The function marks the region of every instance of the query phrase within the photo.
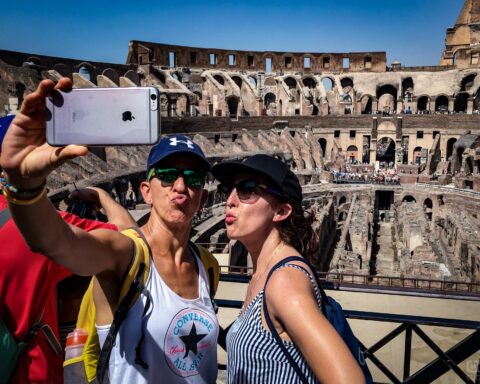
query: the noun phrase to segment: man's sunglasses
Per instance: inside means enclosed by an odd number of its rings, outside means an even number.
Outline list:
[[[241,202],[246,203],[252,204],[256,202],[259,198],[258,189],[268,192],[274,195],[282,200],[285,200],[285,196],[281,192],[266,185],[259,183],[254,180],[246,179],[234,184],[235,183],[230,182],[226,183],[222,183],[217,186],[217,192],[220,194],[222,201],[226,201],[230,195],[234,188],[235,189],[238,197]]]
[[[150,181],[154,177],[158,178],[162,183],[162,185],[167,186],[173,185],[179,176],[182,175],[183,178],[186,185],[190,187],[203,187],[205,183],[206,173],[202,171],[186,169],[182,170],[175,168],[169,168],[163,169],[151,168],[148,174],[147,180]]]

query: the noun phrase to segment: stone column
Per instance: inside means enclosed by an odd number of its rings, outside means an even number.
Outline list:
[[[450,112],[454,111],[454,99],[453,97],[449,97],[448,100],[448,111]]]
[[[466,113],[468,114],[472,114],[473,112],[473,107],[474,99],[473,97],[469,97],[467,101],[467,109]]]

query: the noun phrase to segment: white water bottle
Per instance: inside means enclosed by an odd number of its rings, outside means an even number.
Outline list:
[[[84,346],[87,340],[88,336],[88,332],[82,329],[75,329],[67,335],[66,341],[65,354],[65,361],[82,355]]]

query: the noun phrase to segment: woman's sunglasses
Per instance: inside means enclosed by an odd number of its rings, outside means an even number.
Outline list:
[[[186,169],[182,170],[175,168],[170,168],[162,169],[152,168],[149,172],[147,179],[149,181],[154,177],[158,178],[164,186],[172,186],[181,174],[183,178],[186,185],[190,187],[203,187],[205,183],[206,173],[198,170],[192,170]]]
[[[251,204],[255,203],[259,198],[258,189],[263,190],[270,193],[283,200],[285,200],[285,196],[280,192],[272,188],[258,182],[254,180],[247,179],[241,181],[237,183],[227,182],[229,183],[222,183],[217,186],[217,192],[220,194],[222,201],[226,201],[230,195],[234,188],[235,189],[238,197],[241,202]]]

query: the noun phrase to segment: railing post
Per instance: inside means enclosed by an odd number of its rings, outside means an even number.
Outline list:
[[[405,342],[404,359],[403,380],[407,379],[410,375],[411,350],[412,333],[412,329],[409,325],[406,330],[405,337]]]

